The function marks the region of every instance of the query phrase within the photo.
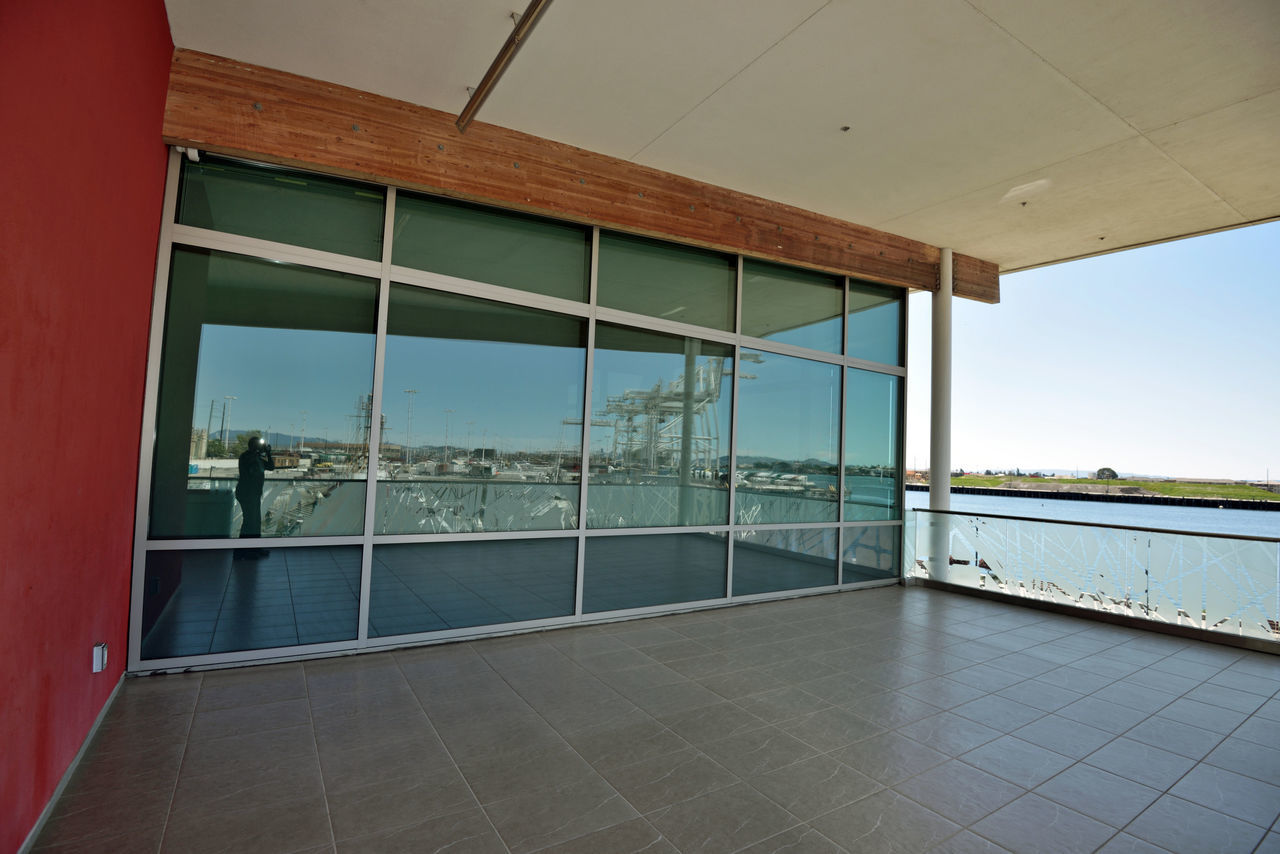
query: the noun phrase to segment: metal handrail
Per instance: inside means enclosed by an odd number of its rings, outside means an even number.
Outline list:
[[[1253,535],[1232,534],[1213,532],[1203,532],[1143,527],[1136,526],[1019,516],[952,510],[934,510],[927,508],[907,508],[911,512],[930,513],[955,516],[978,516],[978,517],[1094,528],[1103,528],[1182,536],[1192,536],[1251,541],[1280,544],[1280,538],[1264,537]]]

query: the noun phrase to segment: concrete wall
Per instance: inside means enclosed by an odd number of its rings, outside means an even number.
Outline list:
[[[166,158],[160,135],[172,46],[163,0],[8,0],[0,5],[0,167],[4,192],[0,212],[0,490],[0,852],[14,852],[26,838],[117,682],[125,661],[138,442],[143,398],[147,338]],[[110,643],[108,671],[91,675],[91,647],[96,640]]]

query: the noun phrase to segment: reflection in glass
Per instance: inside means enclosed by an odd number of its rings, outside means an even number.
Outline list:
[[[177,212],[177,223],[372,260],[381,260],[384,222],[385,190],[381,187],[277,168],[226,160],[205,155],[200,162],[183,161]]]
[[[902,531],[897,525],[845,527],[844,531],[844,541],[841,584],[897,578],[899,562],[898,554]]]
[[[800,358],[744,349],[740,350],[736,490],[737,523],[750,524],[835,521],[837,514],[837,473],[840,384],[840,367]]]
[[[836,562],[837,528],[805,528],[801,529],[760,529],[739,531],[735,537],[733,553],[733,592],[735,596],[828,586],[837,584],[837,566]]]
[[[727,475],[732,385],[732,348],[726,345],[600,323],[596,327],[588,511],[588,526],[598,528],[726,524],[728,511]]]
[[[239,459],[256,435],[270,445],[274,470],[265,471],[257,503],[261,513],[257,528],[263,537],[357,534],[363,531],[375,331],[377,282],[360,277],[212,251],[175,248],[172,260],[154,456],[150,536],[215,538],[254,534],[253,519],[246,524],[242,510],[255,502],[235,500],[242,469]]]
[[[601,306],[733,332],[737,263],[735,257],[700,249],[615,233],[601,232],[597,281],[597,299]]]
[[[723,598],[725,594],[727,535],[712,533],[683,533],[636,536],[593,537],[586,542],[583,605],[583,613],[590,613]]]
[[[745,260],[743,269],[742,335],[834,353],[840,352],[842,342],[843,280],[839,277],[753,260]]]
[[[232,549],[152,551],[146,557],[142,627],[142,659],[155,659],[356,639],[359,605],[361,550],[359,546],[276,548],[245,561]]]
[[[375,545],[373,559],[369,635],[377,637],[568,616],[574,612],[576,576],[576,539],[552,538],[544,539]]]
[[[856,369],[848,369],[845,415],[845,519],[852,521],[896,520],[901,518],[900,496],[899,411],[900,377]]]
[[[853,358],[899,366],[903,364],[901,342],[903,290],[897,288],[851,280],[849,293],[846,355]]]
[[[565,299],[585,302],[588,294],[591,245],[591,230],[581,226],[451,200],[401,193],[397,194],[392,258],[393,264]]]
[[[390,297],[384,380],[384,416],[375,527],[378,533],[443,533],[526,530],[571,529],[577,526],[584,396],[586,320],[393,283]]]

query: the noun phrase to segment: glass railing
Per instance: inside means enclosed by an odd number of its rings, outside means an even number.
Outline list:
[[[916,510],[907,514],[905,575],[971,588],[1181,626],[1280,643],[1280,539],[1124,527],[945,511]]]

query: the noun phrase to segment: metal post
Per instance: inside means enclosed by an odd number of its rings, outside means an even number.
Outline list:
[[[953,265],[952,249],[942,248],[939,269],[939,287],[932,300],[930,466],[929,510],[934,511],[950,510],[951,432],[951,377]],[[930,516],[930,565],[932,578],[943,579],[948,565],[948,536],[949,524],[946,516]]]

